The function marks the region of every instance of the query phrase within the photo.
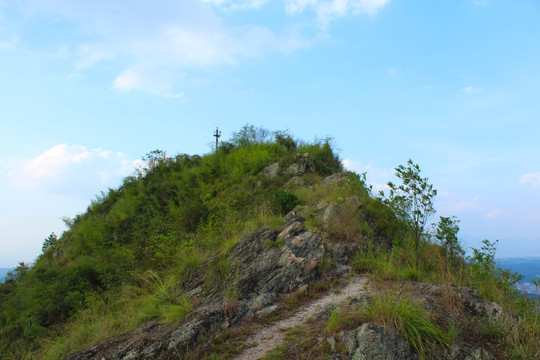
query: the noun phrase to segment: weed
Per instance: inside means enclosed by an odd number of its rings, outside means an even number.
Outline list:
[[[403,270],[401,278],[412,281],[416,281],[420,280],[420,271],[417,269],[413,267],[407,267],[407,268]]]
[[[448,347],[451,341],[450,336],[431,320],[432,314],[425,310],[418,304],[413,302],[404,294],[388,291],[380,293],[372,299],[371,303],[363,310],[363,315],[371,321],[387,326],[391,326],[396,328],[401,337],[406,341],[411,351],[415,351],[422,359],[433,353],[437,345]]]
[[[193,308],[189,300],[185,296],[181,296],[174,303],[161,306],[160,311],[160,318],[163,323],[172,323],[179,322],[185,319],[193,312]]]
[[[341,325],[344,319],[344,318],[342,310],[338,309],[332,309],[330,312],[330,317],[329,317],[327,326],[324,330],[328,333],[332,332]]]

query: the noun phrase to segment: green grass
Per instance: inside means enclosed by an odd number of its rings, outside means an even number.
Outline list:
[[[371,303],[362,311],[367,320],[386,326],[394,327],[408,345],[410,350],[415,352],[423,359],[430,355],[435,354],[437,348],[450,346],[451,341],[450,336],[432,320],[433,315],[424,309],[418,304],[413,302],[405,295],[399,292],[383,292],[371,299]]]
[[[344,320],[344,315],[340,309],[332,309],[330,312],[330,317],[329,315],[328,323],[325,329],[326,334],[327,333],[331,333],[332,332],[342,324]]]
[[[187,318],[193,312],[193,308],[189,300],[184,296],[180,296],[175,302],[171,304],[166,304],[161,307],[160,320],[164,323],[172,323],[179,322]]]

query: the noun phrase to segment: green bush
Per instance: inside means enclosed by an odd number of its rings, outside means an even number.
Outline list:
[[[274,194],[273,202],[272,204],[276,212],[278,212],[284,215],[295,208],[295,207],[301,203],[297,196],[293,193],[286,190],[277,190]]]

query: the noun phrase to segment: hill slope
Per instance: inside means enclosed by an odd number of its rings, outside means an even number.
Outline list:
[[[371,358],[375,351],[395,354],[395,359],[420,357],[447,358],[532,358],[538,355],[538,327],[531,303],[519,298],[514,291],[515,275],[496,268],[493,263],[494,247],[489,241],[469,262],[442,247],[415,236],[410,223],[388,199],[374,196],[361,176],[343,170],[328,140],[300,144],[285,132],[275,132],[271,140],[264,130],[246,126],[216,152],[203,156],[179,155],[172,158],[157,150],[146,157],[146,168],[93,201],[86,212],[69,221],[69,229],[59,238],[53,234],[44,241],[43,253],[32,266],[20,265],[0,288],[0,354],[4,358],[134,359],[159,358],[246,358],[250,343],[258,334],[282,323],[294,326],[273,348],[266,346],[269,358]],[[343,289],[343,295],[331,293]],[[494,299],[509,309],[493,303]]]

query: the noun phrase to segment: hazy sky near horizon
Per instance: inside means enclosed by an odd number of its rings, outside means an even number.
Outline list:
[[[224,140],[247,123],[275,130],[287,130],[306,141],[331,135],[347,168],[368,174],[368,181],[378,188],[393,178],[393,168],[412,158],[439,191],[436,214],[461,218],[461,236],[468,246],[480,247],[480,239],[500,240],[498,256],[540,256],[540,1],[457,0],[453,1],[383,0],[179,0],[144,1],[0,0],[0,267],[17,265],[17,261],[31,261],[40,251],[43,240],[53,231],[60,234],[65,228],[61,219],[84,211],[92,199],[103,190],[120,185],[122,178],[132,173],[138,159],[156,148],[170,153],[209,153],[215,127],[221,128]]]

